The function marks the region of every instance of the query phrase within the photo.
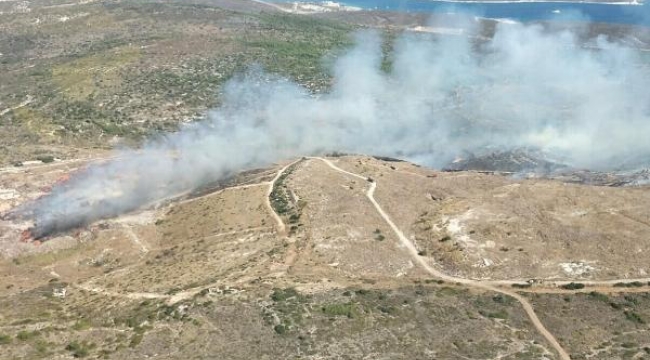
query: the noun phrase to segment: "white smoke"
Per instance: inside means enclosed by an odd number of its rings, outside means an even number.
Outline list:
[[[37,230],[44,234],[137,208],[148,202],[186,190],[248,168],[264,166],[286,158],[335,151],[400,157],[435,166],[444,165],[461,153],[487,147],[507,149],[530,147],[562,157],[571,166],[606,169],[631,159],[647,159],[650,152],[650,94],[647,90],[648,71],[638,53],[602,39],[597,40],[598,50],[583,48],[571,32],[545,33],[540,26],[500,25],[493,39],[478,46],[465,36],[434,37],[426,34],[404,34],[395,44],[391,72],[382,72],[382,38],[377,33],[365,32],[357,35],[356,45],[336,61],[333,71],[335,81],[330,93],[315,97],[297,84],[256,70],[237,76],[224,86],[223,106],[208,113],[206,120],[144,145],[142,149],[121,151],[118,159],[107,164],[90,168],[34,205]]]

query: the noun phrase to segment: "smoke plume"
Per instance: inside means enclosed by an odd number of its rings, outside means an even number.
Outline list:
[[[639,163],[647,160],[650,153],[650,117],[647,67],[636,52],[600,38],[587,49],[569,32],[547,33],[540,27],[515,24],[500,24],[493,38],[478,45],[470,36],[436,36],[425,33],[406,33],[394,43],[391,71],[382,71],[382,38],[378,33],[364,32],[356,35],[356,44],[336,61],[332,70],[335,81],[328,94],[315,96],[299,85],[256,69],[237,76],[225,85],[221,107],[209,112],[205,120],[146,144],[141,149],[120,151],[114,161],[89,168],[33,205],[36,237],[134,209],[154,200],[184,191],[248,168],[263,166],[293,157],[336,151],[398,157],[433,166],[442,166],[467,151],[477,151],[486,147],[503,149],[534,148],[573,166],[595,169],[611,169],[623,163]]]

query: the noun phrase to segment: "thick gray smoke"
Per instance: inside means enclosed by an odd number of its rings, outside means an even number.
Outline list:
[[[294,83],[257,71],[250,71],[231,80],[224,88],[223,106],[210,112],[206,120],[147,144],[142,149],[119,152],[119,159],[87,170],[34,204],[37,237],[53,232],[134,209],[154,200],[190,189],[251,167],[265,166],[275,161],[305,155],[336,151],[399,157],[434,166],[444,165],[460,154],[488,147],[507,149],[530,147],[552,155],[573,166],[602,169],[611,168],[623,162],[650,158],[650,115],[647,68],[635,52],[601,39],[597,41],[598,50],[583,48],[570,32],[547,34],[539,27],[505,24],[499,27],[493,39],[477,47],[465,36],[434,37],[425,33],[407,34],[396,42],[391,73],[380,70],[382,60],[381,37],[375,33],[358,33],[356,45],[336,61],[333,71],[335,82],[330,93],[316,97]]]

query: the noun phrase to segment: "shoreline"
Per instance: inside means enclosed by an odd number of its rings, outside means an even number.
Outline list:
[[[425,0],[420,2],[431,3],[449,3],[472,4],[554,4],[552,3],[563,4],[592,5],[607,5],[630,6],[643,6],[645,1],[631,0],[614,1],[608,0],[603,1],[593,0],[586,0],[582,1],[578,0]],[[255,2],[278,5],[283,4],[315,5],[320,6],[329,7],[333,4],[337,4],[341,6],[356,10],[364,10],[368,11],[377,10],[376,8],[366,7],[361,7],[354,5],[349,5],[344,1],[311,1],[307,0],[303,1],[276,1],[271,0],[270,2],[254,0]],[[327,5],[321,5],[327,3]]]
[[[626,1],[607,1],[587,0],[583,1],[559,0],[427,0],[427,2],[457,3],[472,4],[514,4],[523,3],[527,4],[532,3],[547,3],[570,4],[583,4],[606,5],[636,6],[643,6],[645,2],[636,0]]]

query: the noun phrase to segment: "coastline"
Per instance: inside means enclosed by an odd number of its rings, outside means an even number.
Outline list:
[[[611,0],[420,0],[417,2],[426,3],[445,3],[474,4],[478,5],[483,4],[555,4],[598,5],[638,6],[644,6],[645,0],[619,0],[621,1]],[[295,1],[289,0],[253,0],[253,1],[275,7],[281,7],[286,11],[289,7],[287,5],[302,7],[317,7],[325,9],[328,11],[345,11],[376,10],[371,7],[361,7],[347,3],[346,1],[300,0]]]
[[[497,4],[538,3],[549,3],[572,4],[586,4],[609,5],[634,6],[643,6],[645,2],[636,0],[626,1],[609,1],[587,0],[582,1],[578,0],[428,0],[427,2],[455,3],[474,4]]]
[[[327,12],[334,13],[352,12],[360,10],[372,12],[377,11],[394,11],[400,13],[437,13],[453,11],[467,12],[469,14],[479,14],[483,17],[491,19],[505,19],[519,22],[560,20],[566,13],[570,17],[574,14],[581,14],[580,18],[588,19],[592,22],[633,25],[637,25],[646,27],[650,26],[650,17],[645,4],[645,0],[499,0],[404,0],[400,1],[390,0],[338,0],[341,2],[313,0],[265,0],[273,1],[288,12],[307,14],[323,13]]]
[[[346,5],[340,2],[330,1],[282,1],[278,2],[274,1],[256,0],[251,0],[251,1],[269,6],[286,13],[300,14],[305,15],[330,12],[350,12],[368,10],[360,7]]]

